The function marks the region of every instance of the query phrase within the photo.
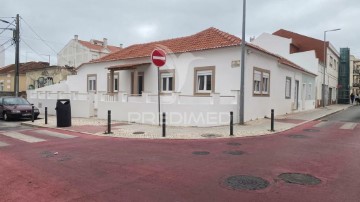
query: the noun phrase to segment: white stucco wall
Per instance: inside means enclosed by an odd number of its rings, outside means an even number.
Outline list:
[[[278,63],[278,58],[269,55],[251,48],[246,52],[245,69],[245,121],[247,121],[270,116],[271,109],[275,109],[275,115],[295,112],[293,107],[294,103],[295,80],[299,80],[299,104],[298,111],[313,109],[315,108],[315,77],[289,67]],[[236,90],[240,90],[240,67],[232,67],[232,61],[240,60],[241,52],[241,47],[229,47],[183,54],[167,55],[167,65],[160,70],[171,69],[175,69],[175,92],[179,92],[181,95],[194,96],[194,68],[199,67],[215,67],[215,93],[219,93],[222,96],[233,96]],[[107,92],[107,77],[108,71],[106,67],[116,65],[149,62],[149,58],[140,58],[121,61],[109,62],[90,64],[85,64],[78,69],[77,75],[69,76],[67,81],[58,86],[61,90],[87,92],[87,76],[95,74],[97,77],[97,92]],[[164,104],[164,109],[168,112],[190,112],[199,113],[212,112],[229,114],[229,111],[234,111],[235,122],[238,122],[238,105],[230,103],[224,103],[220,105],[209,104],[206,97],[191,97],[190,102],[179,104],[170,103]],[[114,119],[123,120],[127,117],[129,112],[135,111],[140,112],[156,112],[156,103],[149,103],[145,104],[130,102],[135,99],[131,98],[125,105],[120,102],[108,102],[100,101],[94,105],[98,108],[98,116],[104,118],[106,111],[110,108],[115,111]],[[266,97],[253,96],[253,73],[254,67],[270,71],[270,96]],[[137,71],[144,71],[144,92],[152,94],[157,94],[157,68],[153,65],[139,67]],[[119,91],[126,92],[131,95],[131,70],[119,71]],[[291,99],[285,99],[285,87],[286,77],[290,77],[292,82],[291,87]],[[301,94],[307,90],[309,83],[312,87],[311,96]]]
[[[58,66],[62,66],[69,65],[67,66],[77,67],[81,65],[83,63],[88,62],[94,59],[97,59],[108,54],[104,53],[106,52],[102,53],[93,51],[86,47],[81,44],[74,39],[72,39],[57,55]]]

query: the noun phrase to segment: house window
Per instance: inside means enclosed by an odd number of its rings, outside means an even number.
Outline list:
[[[113,88],[114,92],[118,92],[119,90],[119,73],[115,73],[117,74],[114,74],[114,79],[113,86],[114,84]],[[110,78],[110,73],[108,73],[107,76],[108,77],[107,82],[107,88],[108,90],[106,91],[110,92],[110,83],[111,85]]]
[[[195,70],[195,94],[209,94],[213,92],[214,92],[215,86],[214,87],[215,81],[215,67],[200,67],[202,68],[197,68],[193,69]]]
[[[160,72],[161,78],[161,92],[165,93],[169,93],[174,91],[174,71],[172,70],[164,70]]]
[[[88,92],[92,92],[96,91],[97,87],[96,80],[97,82],[97,76],[95,75],[88,75],[87,80],[87,86]]]
[[[269,96],[270,92],[270,71],[258,68],[254,68],[253,77],[253,94],[256,95],[265,96]]]
[[[285,98],[287,99],[291,99],[291,79],[290,77],[286,77],[285,93]]]
[[[4,83],[2,81],[0,84],[0,91],[4,91]]]

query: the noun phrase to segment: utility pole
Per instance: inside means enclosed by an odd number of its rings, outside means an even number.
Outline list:
[[[15,71],[14,86],[15,96],[18,97],[19,95],[19,60],[19,53],[20,37],[19,20],[19,14],[17,14],[16,19],[16,29],[14,31],[14,40],[16,44],[15,62]]]
[[[240,86],[240,90],[239,109],[239,123],[240,125],[244,125],[244,87],[245,81],[244,83],[245,75],[245,56],[246,44],[245,37],[246,19],[246,0],[243,0],[243,17],[242,28],[241,55],[241,69]]]

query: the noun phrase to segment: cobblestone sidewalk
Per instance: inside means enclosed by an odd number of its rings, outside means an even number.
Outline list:
[[[230,131],[229,126],[209,127],[205,128],[195,127],[174,127],[168,126],[166,129],[166,137],[162,138],[162,128],[158,126],[137,124],[132,124],[121,122],[112,121],[112,134],[104,134],[107,129],[107,120],[102,120],[94,118],[87,119],[83,118],[72,118],[72,127],[66,128],[58,128],[58,129],[85,133],[88,134],[103,136],[131,138],[158,139],[197,139],[220,138],[230,138]],[[333,105],[325,108],[321,108],[309,111],[277,116],[275,118],[275,132],[270,131],[271,119],[261,119],[248,122],[244,125],[234,125],[234,137],[240,137],[266,135],[287,130],[310,121],[315,120],[351,107],[351,105]],[[25,125],[37,127],[56,128],[56,117],[50,115],[46,126],[43,119],[39,119],[34,122],[24,122],[21,124]]]

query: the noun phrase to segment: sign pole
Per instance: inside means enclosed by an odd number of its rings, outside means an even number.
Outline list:
[[[159,69],[161,68],[157,68],[158,70],[158,122],[160,127],[160,115],[161,111],[160,106],[160,71]]]
[[[163,50],[157,49],[156,49],[152,52],[151,57],[152,63],[157,66],[158,76],[158,123],[160,127],[161,125],[161,107],[160,109],[161,101],[160,94],[161,90],[161,86],[160,67],[164,66],[166,63],[166,54]]]

